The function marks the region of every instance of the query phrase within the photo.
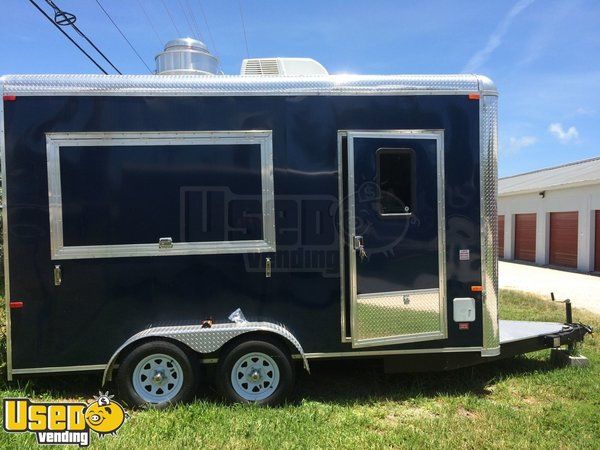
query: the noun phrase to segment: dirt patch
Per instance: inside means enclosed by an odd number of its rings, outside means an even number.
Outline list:
[[[478,414],[472,411],[470,411],[462,407],[461,407],[457,410],[457,414],[459,417],[463,417],[469,419],[474,419],[478,418]]]
[[[402,422],[418,420],[419,419],[435,419],[439,415],[425,408],[413,407],[408,407],[405,409],[399,410],[388,413],[385,417],[380,420],[381,423],[388,426],[395,426]]]
[[[530,405],[536,405],[542,402],[538,399],[533,397],[526,397],[522,399],[523,403]]]

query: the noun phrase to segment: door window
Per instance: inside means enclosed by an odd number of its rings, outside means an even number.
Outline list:
[[[381,215],[411,214],[414,210],[415,196],[415,165],[414,150],[407,148],[381,148],[377,150],[377,175],[380,193],[379,211]]]

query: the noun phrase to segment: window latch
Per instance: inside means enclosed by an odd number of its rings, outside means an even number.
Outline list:
[[[53,273],[54,275],[54,285],[56,286],[60,286],[62,283],[62,272],[61,267],[60,265],[56,265],[55,264]]]
[[[270,257],[266,257],[265,262],[265,276],[266,278],[270,278],[272,276],[271,259]]]
[[[168,249],[173,247],[173,242],[171,237],[162,237],[164,238],[160,238],[158,243],[159,247],[159,249]]]

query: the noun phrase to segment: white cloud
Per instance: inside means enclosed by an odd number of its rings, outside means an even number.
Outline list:
[[[566,131],[561,123],[553,123],[549,125],[548,130],[551,134],[557,138],[561,143],[566,144],[570,142],[579,140],[579,133],[574,126],[569,127]]]
[[[463,72],[467,73],[474,72],[485,63],[496,48],[501,45],[503,37],[507,32],[514,19],[526,8],[536,0],[518,0],[509,11],[507,14],[497,26],[484,47],[473,55],[464,67]]]
[[[527,147],[529,147],[537,143],[538,139],[533,136],[523,136],[521,137],[511,137],[508,144],[507,149],[508,153],[514,154]]]
[[[574,115],[579,115],[590,116],[595,115],[596,111],[595,110],[582,107],[578,107],[575,111]]]

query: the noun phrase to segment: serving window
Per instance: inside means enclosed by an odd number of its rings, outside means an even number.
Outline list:
[[[87,133],[47,134],[51,249],[53,259],[62,259],[264,252],[275,251],[272,152],[271,131],[228,131],[224,132],[120,133]]]

